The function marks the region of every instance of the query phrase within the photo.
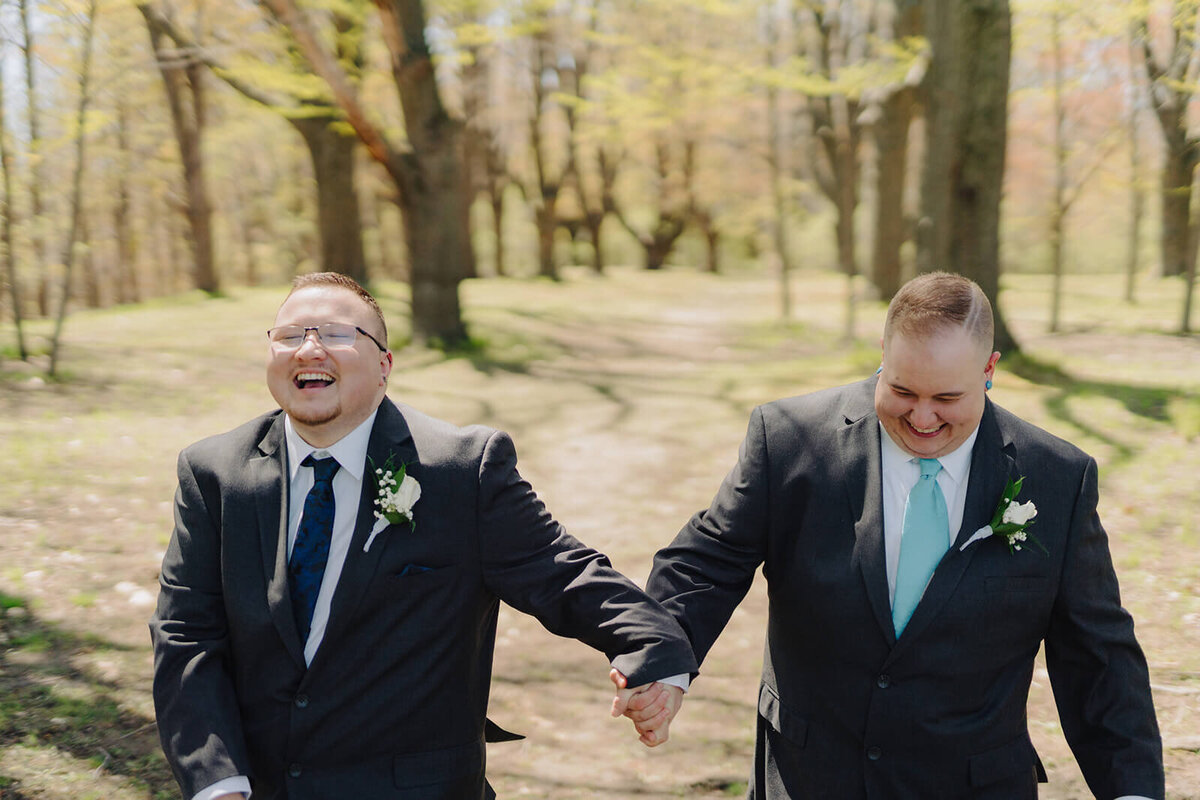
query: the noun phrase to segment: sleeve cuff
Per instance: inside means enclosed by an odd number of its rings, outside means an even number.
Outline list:
[[[213,800],[224,795],[241,793],[248,800],[251,794],[249,779],[244,776],[234,776],[217,782],[203,789],[193,796],[192,800]]]
[[[690,674],[683,673],[660,679],[658,682],[661,683],[676,686],[681,689],[686,693],[690,686]]]

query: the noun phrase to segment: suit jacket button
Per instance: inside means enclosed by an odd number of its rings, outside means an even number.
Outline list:
[[[302,769],[300,764],[296,763],[291,763],[288,768],[288,775],[293,778],[297,778],[301,777],[302,773]]]
[[[877,677],[877,687],[881,689],[886,689],[891,685],[890,680],[890,676],[886,674],[882,674]]]
[[[866,754],[869,760],[874,761],[878,761],[882,755],[882,749],[876,746],[868,747]]]
[[[309,697],[305,694],[302,693],[297,695],[294,699],[294,703],[296,707],[302,709],[306,708],[309,704]]]

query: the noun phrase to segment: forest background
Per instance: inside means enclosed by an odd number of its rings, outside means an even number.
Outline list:
[[[173,455],[193,439],[228,428],[270,404],[261,386],[261,336],[288,277],[327,268],[370,282],[384,301],[401,370],[392,393],[457,422],[496,424],[517,433],[525,471],[572,528],[640,579],[651,554],[717,487],[752,404],[870,373],[885,301],[914,272],[947,266],[977,279],[1001,312],[998,401],[1097,453],[1117,563],[1150,658],[1168,751],[1170,797],[1194,797],[1199,784],[1200,566],[1195,518],[1200,416],[1200,344],[1191,329],[1200,212],[1195,200],[1200,19],[1194,0],[1083,3],[1076,0],[548,0],[325,2],[6,0],[0,1],[0,408],[5,467],[0,493],[0,798],[172,796],[148,709],[145,616],[168,527]],[[640,751],[600,718],[605,687],[561,679],[595,669],[595,660],[514,617],[503,620],[493,707],[535,725],[542,737],[490,756],[502,796],[718,796],[745,790],[765,599],[758,585],[709,661],[667,758]],[[1037,745],[1052,770],[1051,798],[1086,797],[1040,676],[1030,705]],[[618,479],[629,468],[657,476],[633,491]],[[542,701],[524,699],[523,683],[552,687]],[[625,759],[615,770],[601,756],[611,746]],[[614,492],[629,496],[612,526]]]

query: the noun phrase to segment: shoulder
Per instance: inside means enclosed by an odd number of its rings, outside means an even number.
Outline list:
[[[1000,431],[1005,445],[1013,447],[1022,459],[1049,464],[1064,464],[1068,463],[1085,464],[1093,460],[1091,456],[1076,445],[1040,427],[989,401],[996,424]]]
[[[215,464],[228,460],[244,460],[246,454],[257,449],[276,423],[280,421],[282,411],[277,409],[253,419],[229,431],[204,438],[186,447],[180,454],[180,459],[196,464],[210,463]]]
[[[478,461],[491,440],[499,439],[509,441],[507,434],[490,427],[476,424],[461,426],[432,416],[403,403],[393,403],[385,400],[385,404],[391,404],[402,420],[422,461],[426,463],[443,461],[456,462]]]
[[[871,378],[860,382],[824,389],[811,393],[780,399],[760,406],[756,412],[761,414],[764,426],[769,430],[777,426],[802,426],[825,425],[840,427],[848,420],[855,421],[874,412],[874,393],[875,379]]]

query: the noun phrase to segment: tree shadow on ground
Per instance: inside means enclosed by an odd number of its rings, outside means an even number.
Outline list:
[[[4,594],[0,606],[0,750],[15,745],[59,751],[94,765],[95,773],[124,777],[148,789],[152,797],[175,797],[175,785],[160,749],[154,720],[125,708],[120,701],[122,687],[115,681],[101,677],[79,663],[82,655],[136,650],[95,637],[67,632],[29,612],[27,602]],[[18,778],[0,773],[0,799],[21,800],[25,798]]]
[[[1008,370],[1032,383],[1054,390],[1044,401],[1046,409],[1054,418],[1070,425],[1112,448],[1118,462],[1125,461],[1137,454],[1135,448],[1115,438],[1071,410],[1068,402],[1071,398],[1092,396],[1116,400],[1131,414],[1162,424],[1172,425],[1173,421],[1169,411],[1172,401],[1185,399],[1190,396],[1183,389],[1160,386],[1142,386],[1112,381],[1081,379],[1062,369],[1059,365],[1039,360],[1026,354],[1019,354],[1005,361]]]

